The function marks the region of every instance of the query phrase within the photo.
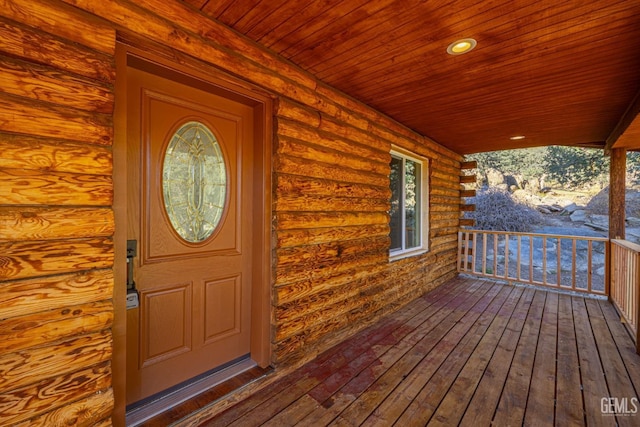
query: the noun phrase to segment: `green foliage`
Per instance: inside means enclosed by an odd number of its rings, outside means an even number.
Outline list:
[[[478,168],[483,174],[489,169],[496,169],[505,174],[518,175],[527,180],[540,177],[545,173],[544,166],[544,159],[546,155],[546,147],[540,147],[536,148],[498,151],[491,152],[479,153],[468,156],[469,160],[476,160],[478,163]]]
[[[627,170],[630,182],[634,184],[640,184],[640,152],[627,152]]]
[[[551,146],[547,148],[547,154],[545,160],[545,167],[547,170],[550,178],[563,185],[575,187],[590,183],[598,183],[603,184],[608,181],[609,161],[609,157],[605,156],[602,150],[598,149],[594,149],[571,147]]]
[[[516,176],[529,181],[544,178],[570,188],[574,188],[589,184],[599,184],[603,186],[608,182],[609,158],[601,149],[596,149],[560,146],[551,146],[526,149],[510,150],[481,153],[468,156],[468,160],[476,160],[478,164],[478,171],[484,175],[488,169],[496,169],[505,174]],[[631,184],[640,184],[640,153],[630,152],[627,157],[627,167]]]

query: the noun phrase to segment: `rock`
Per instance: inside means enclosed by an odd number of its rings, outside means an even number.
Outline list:
[[[574,211],[571,213],[570,218],[572,222],[584,222],[587,220],[586,211],[579,209]]]
[[[537,206],[537,210],[542,213],[545,214],[551,214],[551,210],[544,206]]]
[[[598,225],[607,229],[609,224],[609,219],[608,215],[604,215],[592,214],[590,216],[591,223]]]
[[[505,183],[505,176],[499,171],[495,169],[491,168],[489,168],[486,173],[486,176],[488,187],[497,186]]]
[[[627,225],[631,227],[640,227],[640,218],[632,217],[627,217],[626,220]]]
[[[634,227],[628,227],[625,232],[626,236],[626,239],[634,243],[639,243],[640,245],[640,228]]]
[[[564,212],[571,214],[575,211],[579,209],[577,205],[574,203],[572,203],[566,206],[565,205]]]
[[[608,226],[604,226],[594,223],[589,222],[585,222],[584,225],[599,231],[603,231],[604,232],[608,231]]]

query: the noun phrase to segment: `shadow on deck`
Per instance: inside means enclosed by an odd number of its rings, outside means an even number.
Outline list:
[[[635,352],[634,344],[613,306],[607,301],[563,294],[525,287],[515,287],[487,280],[460,277],[443,285],[321,355],[315,360],[219,414],[202,426],[244,426],[399,425],[487,426],[526,425],[640,425],[640,404],[637,399],[640,382],[640,357]]]

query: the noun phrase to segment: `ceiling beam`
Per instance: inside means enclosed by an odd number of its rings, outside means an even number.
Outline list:
[[[640,90],[635,96],[627,109],[607,139],[605,147],[605,153],[609,154],[614,145],[627,129],[638,115],[640,112]]]

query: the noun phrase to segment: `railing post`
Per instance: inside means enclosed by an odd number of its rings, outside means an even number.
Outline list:
[[[613,271],[614,262],[613,247],[611,239],[607,239],[605,243],[605,275],[604,279],[605,293],[610,303],[612,300],[611,295]]]
[[[637,354],[640,354],[640,268],[637,267],[640,266],[640,253],[634,253],[636,260],[635,265],[635,276],[634,280],[635,292],[635,317],[634,321],[636,330],[636,350]]]
[[[459,230],[458,233],[458,269],[457,267],[458,272],[461,272],[462,262],[463,257],[462,254],[462,231]]]

